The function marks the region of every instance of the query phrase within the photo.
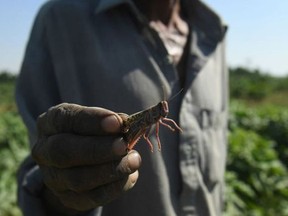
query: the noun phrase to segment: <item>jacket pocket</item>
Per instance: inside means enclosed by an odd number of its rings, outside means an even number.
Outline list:
[[[201,133],[199,137],[199,144],[198,149],[200,157],[199,158],[199,163],[200,169],[202,173],[203,179],[209,191],[213,190],[214,186],[218,183],[223,181],[225,169],[227,145],[227,131],[226,126],[227,118],[226,112],[218,112],[205,109],[200,110],[200,117],[199,121],[201,129]]]

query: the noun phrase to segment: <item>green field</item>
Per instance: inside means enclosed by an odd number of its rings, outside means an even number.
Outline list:
[[[0,216],[17,216],[21,215],[19,210],[16,204],[16,175],[17,169],[19,165],[23,159],[28,153],[28,141],[27,132],[17,111],[16,106],[14,101],[14,97],[15,77],[5,74],[1,74],[0,77],[0,159],[0,201]]]
[[[229,128],[229,149],[227,162],[226,183],[226,196],[225,215],[230,216],[288,216],[288,171],[287,173],[288,152],[288,77],[278,78],[263,74],[257,70],[253,71],[242,68],[230,69],[230,86],[231,98]],[[17,168],[22,160],[28,153],[28,139],[26,130],[17,112],[14,100],[14,90],[16,77],[3,73],[0,76],[0,171],[0,216],[17,216],[21,215],[16,204],[16,184],[15,179]]]

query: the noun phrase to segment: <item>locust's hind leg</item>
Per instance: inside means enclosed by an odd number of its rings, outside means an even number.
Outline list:
[[[161,144],[159,136],[159,127],[160,123],[158,121],[156,124],[156,137],[158,145],[158,150],[161,151]]]
[[[151,127],[149,127],[143,135],[143,137],[146,141],[148,144],[150,148],[151,152],[153,152],[153,145],[149,138],[150,130],[151,132]]]

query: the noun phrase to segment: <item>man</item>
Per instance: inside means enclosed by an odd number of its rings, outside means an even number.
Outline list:
[[[225,28],[217,15],[201,2],[197,0],[145,0],[55,0],[44,5],[37,16],[31,35],[17,86],[17,100],[19,108],[30,134],[33,159],[29,156],[23,164],[19,173],[19,203],[24,215],[142,215],[221,215],[223,200],[223,180],[226,152],[227,86],[227,78],[224,54],[224,40]],[[118,113],[131,114],[149,107],[178,93],[182,89],[182,93],[169,102],[169,117],[178,122],[184,132],[180,133],[161,128],[159,134],[163,151],[151,153],[147,145],[141,139],[133,151],[126,152],[127,144],[123,138],[123,115]],[[155,134],[151,133],[150,139],[153,143],[157,143]]]

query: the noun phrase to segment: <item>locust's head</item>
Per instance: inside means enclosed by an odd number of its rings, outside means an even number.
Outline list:
[[[162,101],[159,103],[160,109],[160,113],[161,117],[165,117],[163,118],[167,117],[167,116],[169,112],[168,102],[166,101]]]

